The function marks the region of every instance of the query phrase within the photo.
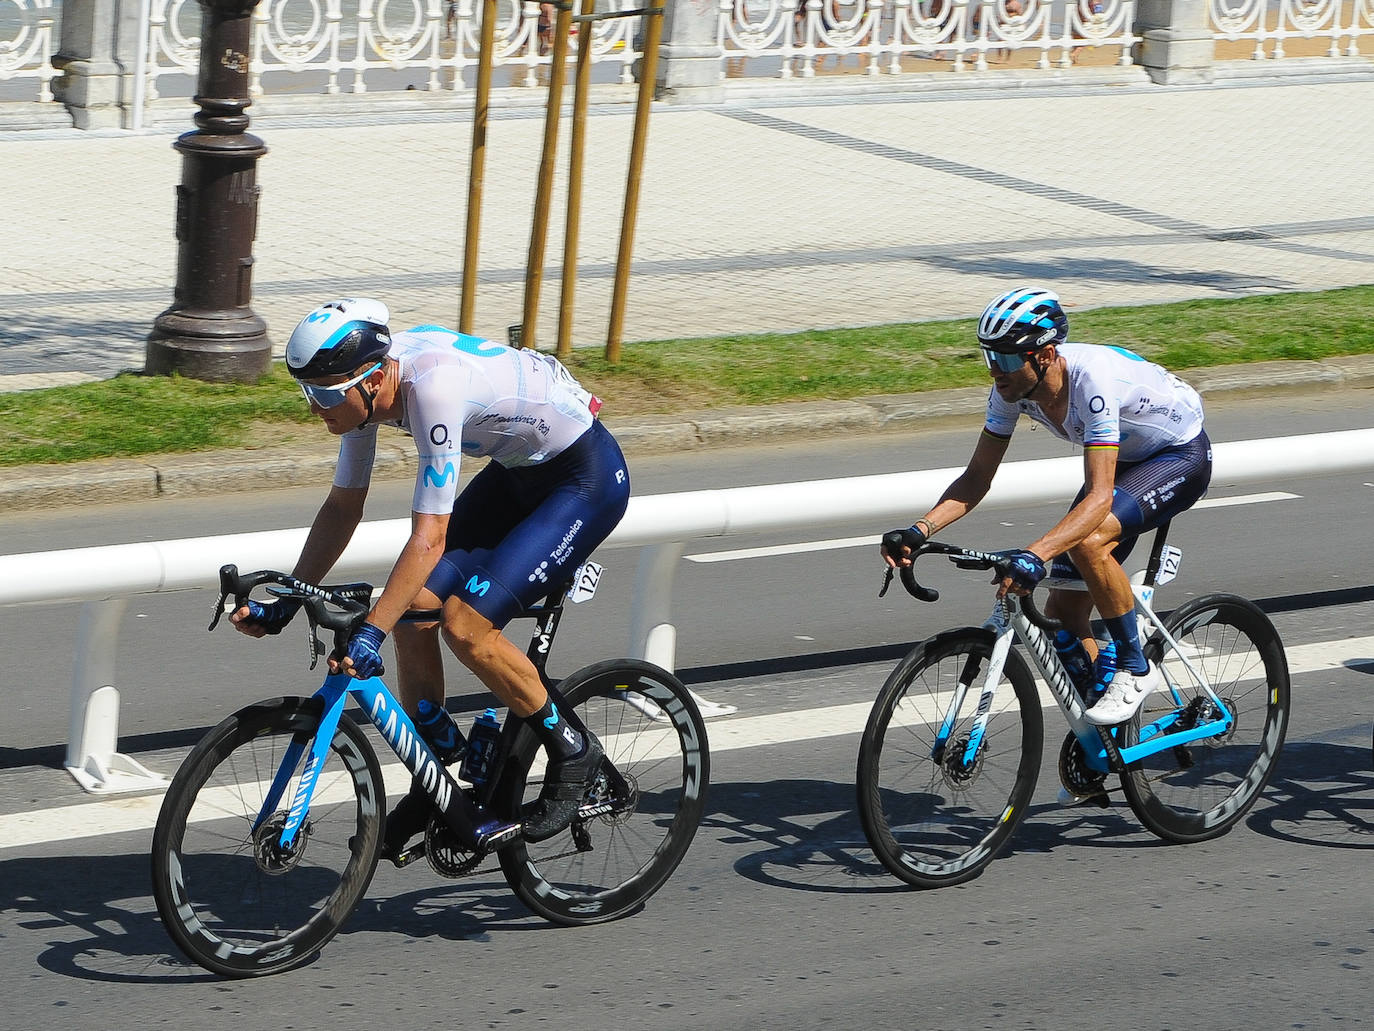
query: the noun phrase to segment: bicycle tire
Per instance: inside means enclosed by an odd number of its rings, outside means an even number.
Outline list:
[[[1279,635],[1268,616],[1254,604],[1236,595],[1214,594],[1191,600],[1173,612],[1164,624],[1236,717],[1235,727],[1222,738],[1200,740],[1179,748],[1164,750],[1134,764],[1121,776],[1125,797],[1143,825],[1162,839],[1176,843],[1191,843],[1217,837],[1231,828],[1251,807],[1269,780],[1282,749],[1289,718],[1290,684],[1287,660]],[[1139,742],[1142,728],[1176,708],[1207,705],[1206,696],[1187,674],[1156,631],[1145,644],[1146,658],[1161,672],[1161,688],[1148,696],[1139,714],[1125,725],[1124,742],[1128,747]],[[1168,682],[1174,683],[1177,697],[1169,691]]]
[[[555,923],[571,926],[606,922],[635,912],[661,887],[683,859],[700,824],[709,783],[710,758],[705,726],[691,693],[674,675],[648,662],[622,659],[600,662],[577,671],[559,683],[559,691],[605,747],[607,758],[632,788],[633,804],[628,808],[592,818],[539,844],[519,841],[499,853],[502,870],[512,890],[531,911]],[[535,762],[543,753],[532,731],[522,727],[515,737],[493,798],[509,813],[536,799],[542,785]],[[632,702],[634,693],[652,700],[669,719],[657,722]],[[573,831],[586,833],[591,849],[578,851]]]
[[[984,736],[971,770],[962,763],[962,748],[949,746],[965,741],[978,707],[982,673],[992,652],[995,636],[988,630],[969,628],[942,633],[917,646],[898,664],[883,686],[871,710],[860,745],[856,778],[860,820],[869,843],[886,870],[919,889],[955,885],[977,877],[1005,846],[1025,814],[1036,784],[1043,747],[1043,714],[1033,675],[1017,650],[1009,651]],[[971,683],[946,746],[937,753],[935,741],[954,683]]]
[[[152,881],[157,910],[173,941],[190,960],[219,975],[238,978],[282,972],[311,960],[338,931],[368,887],[378,859],[386,794],[376,753],[347,713],[340,719],[294,856],[283,860],[268,853],[272,827],[287,809],[310,751],[304,751],[275,815],[255,837],[252,826],[290,741],[311,742],[323,714],[319,699],[280,698],[249,705],[225,719],[194,747],[176,773],[161,807],[152,843]]]

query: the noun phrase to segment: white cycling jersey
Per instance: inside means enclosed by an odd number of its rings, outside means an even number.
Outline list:
[[[1061,438],[1085,447],[1117,447],[1120,462],[1139,462],[1168,447],[1184,444],[1194,439],[1203,428],[1203,405],[1196,391],[1173,374],[1129,351],[1118,347],[1067,343],[1057,348],[1066,363],[1069,392],[1069,408],[1063,427],[1051,420],[1035,401],[1006,402],[992,389],[988,402],[985,431],[1003,439],[1011,437],[1020,414],[1025,414]]]
[[[460,457],[488,457],[509,468],[542,463],[558,455],[593,425],[592,397],[552,355],[507,346],[431,325],[393,333],[389,356],[398,362],[402,417],[393,421],[413,437],[418,453],[418,468],[412,510],[426,515],[451,513],[457,493]],[[342,435],[334,485],[359,489],[369,485],[376,449],[377,425],[371,423]]]

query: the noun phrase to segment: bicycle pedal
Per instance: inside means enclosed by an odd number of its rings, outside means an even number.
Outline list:
[[[402,850],[398,853],[387,857],[392,864],[398,869],[403,869],[418,860],[424,858],[426,850],[424,840],[420,839],[415,845]]]
[[[1099,791],[1086,795],[1077,795],[1073,793],[1066,787],[1061,787],[1058,792],[1057,801],[1059,805],[1066,808],[1075,806],[1092,804],[1102,808],[1108,808],[1111,804],[1111,799],[1106,791]]]

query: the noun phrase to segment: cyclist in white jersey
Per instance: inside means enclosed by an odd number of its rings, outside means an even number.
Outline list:
[[[287,363],[315,413],[341,441],[333,487],[314,521],[292,575],[309,582],[321,582],[341,555],[361,519],[375,455],[378,423],[397,425],[412,436],[418,455],[410,534],[367,620],[329,667],[364,679],[382,673],[381,644],[395,633],[399,699],[413,718],[424,706],[443,708],[445,696],[438,625],[398,623],[406,609],[440,609],[444,641],[516,717],[526,720],[550,753],[542,797],[523,814],[524,835],[538,841],[566,828],[602,759],[602,745],[543,682],[523,651],[501,633],[508,620],[543,597],[557,579],[571,575],[618,523],[627,508],[630,486],[625,461],[613,437],[595,417],[599,403],[553,357],[430,326],[390,334],[386,306],[371,299],[344,299],[321,306],[300,322],[287,343]],[[423,831],[430,814],[426,793],[413,790],[388,819],[384,853],[399,864],[406,840]],[[248,604],[231,617],[237,628],[253,636],[280,632],[300,606],[283,601]],[[490,460],[459,493],[459,465],[463,458]],[[509,828],[483,827],[481,833],[497,836]]]
[[[1055,435],[1083,448],[1085,483],[1066,515],[1038,539],[1013,555],[1013,574],[999,584],[998,595],[1027,593],[1045,576],[1047,564],[1081,576],[1088,591],[1052,590],[1044,611],[1079,637],[1095,662],[1093,694],[1100,696],[1086,714],[1090,722],[1109,726],[1132,718],[1159,676],[1142,655],[1129,580],[1121,564],[1139,536],[1192,506],[1203,496],[1211,478],[1211,445],[1203,427],[1203,408],[1197,392],[1166,370],[1122,348],[1067,343],[1067,319],[1055,293],[1022,286],[997,297],[984,311],[977,326],[980,348],[992,378],[985,425],[969,463],[932,509],[901,533],[900,555],[883,548],[888,565],[909,565],[909,553],[937,531],[971,511],[987,493],[1021,414],[1045,426]],[[1100,653],[1090,626],[1094,603],[1112,640]]]

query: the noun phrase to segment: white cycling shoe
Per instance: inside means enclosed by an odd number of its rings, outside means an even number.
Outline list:
[[[1125,722],[1132,718],[1140,708],[1149,694],[1159,686],[1160,680],[1158,672],[1151,666],[1144,674],[1133,674],[1125,670],[1114,671],[1103,695],[1085,714],[1088,722],[1097,725],[1114,725]]]

